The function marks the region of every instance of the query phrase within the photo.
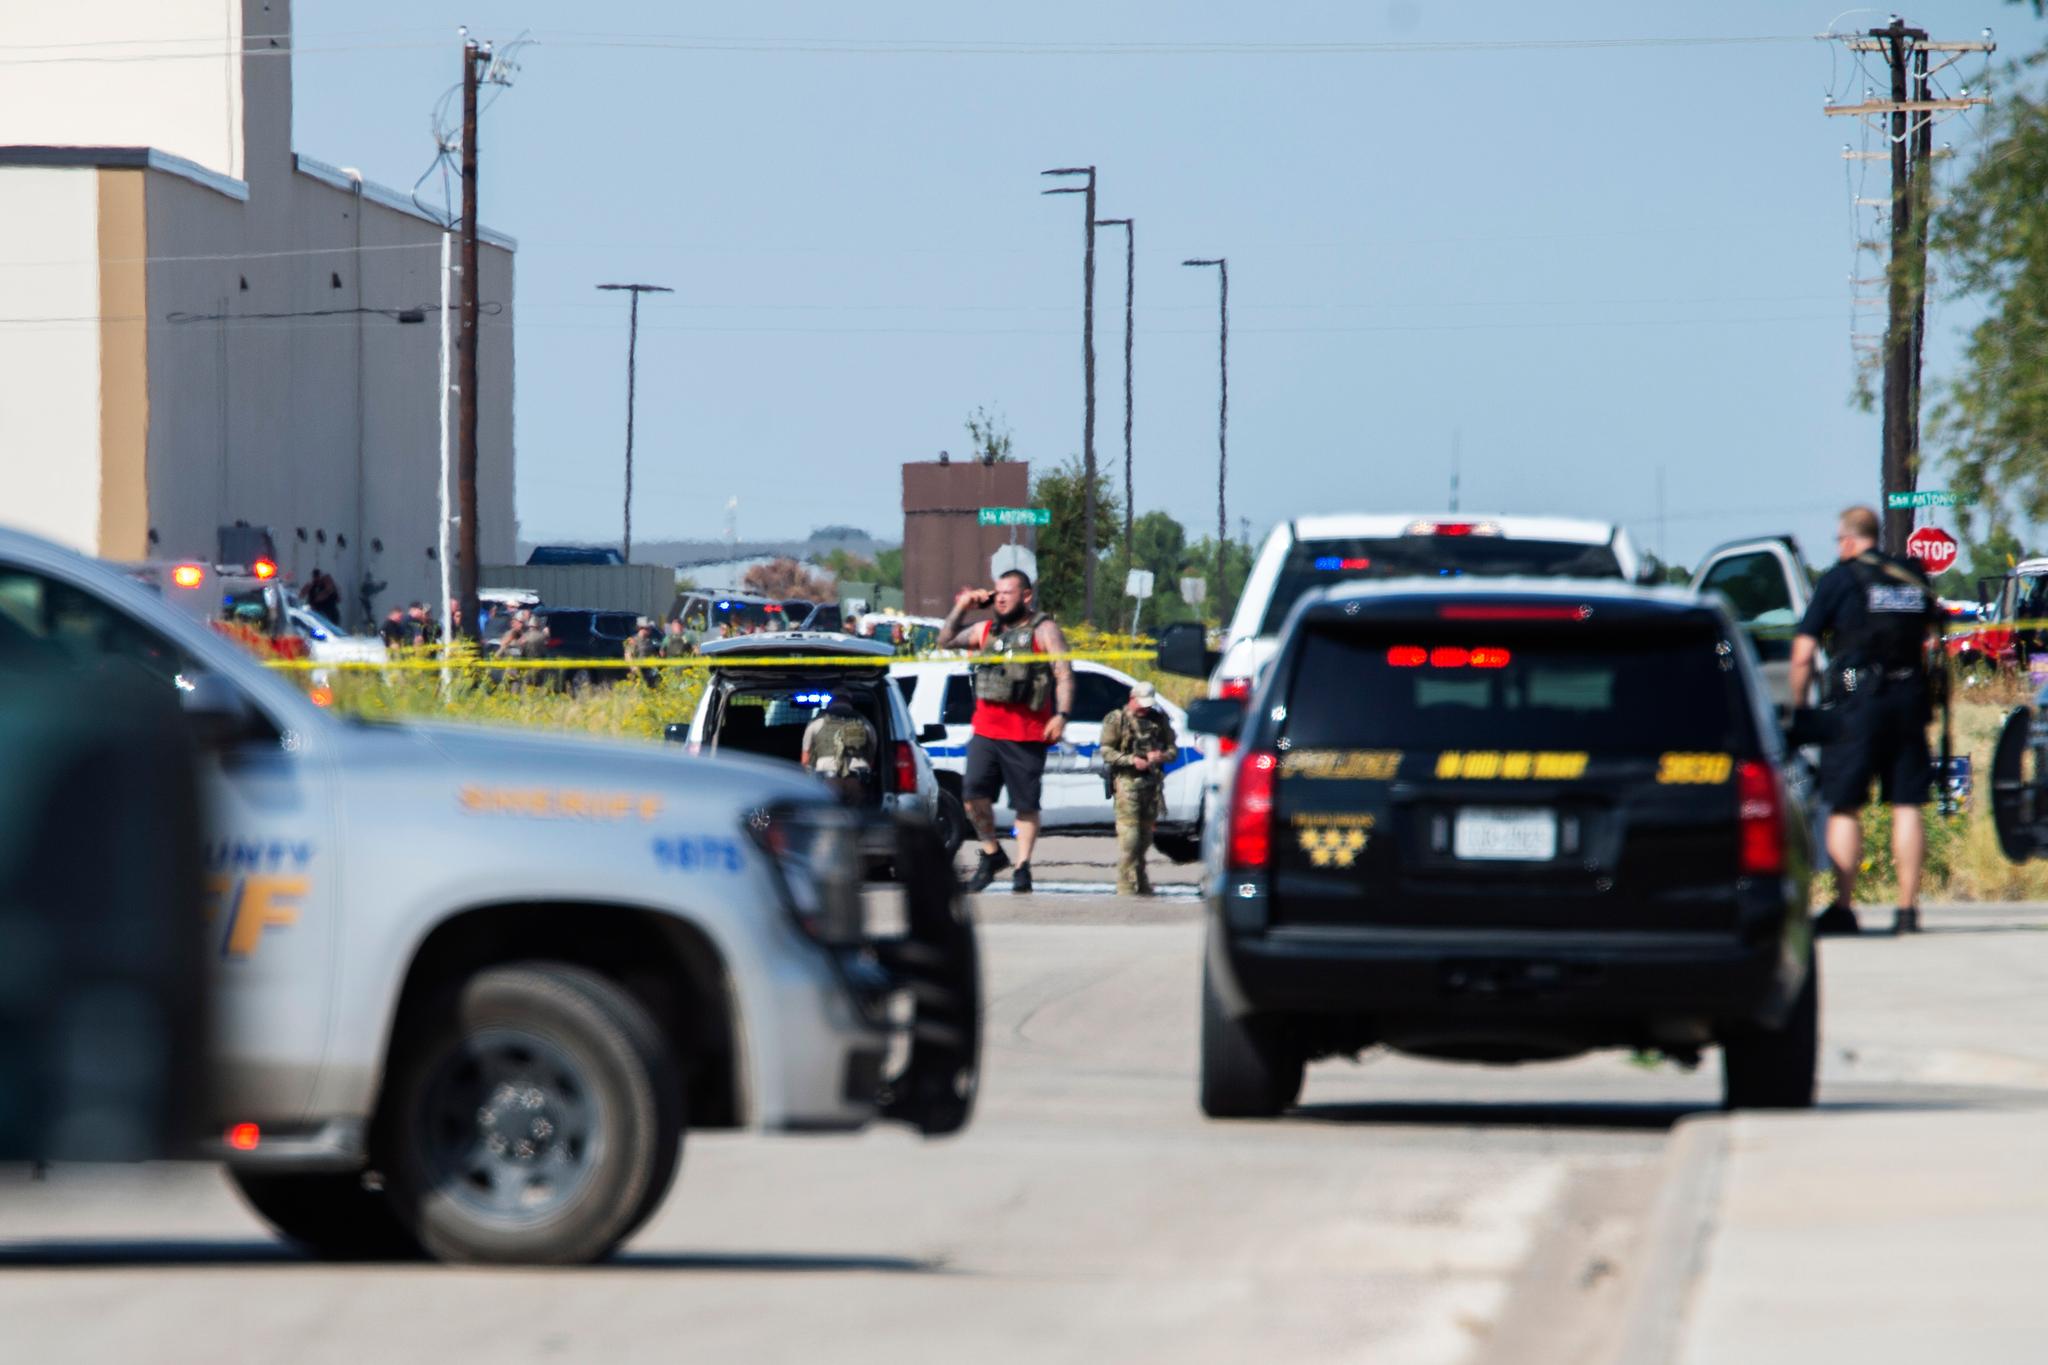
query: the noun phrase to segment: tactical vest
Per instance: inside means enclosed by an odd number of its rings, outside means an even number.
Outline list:
[[[1053,672],[1049,662],[1004,662],[1002,656],[1037,653],[1034,636],[1039,625],[1050,618],[1044,614],[1033,614],[1018,625],[999,632],[993,620],[976,658],[995,661],[975,664],[972,671],[974,696],[980,701],[1024,707],[1032,712],[1049,710],[1053,694]]]
[[[1154,707],[1135,717],[1123,708],[1113,712],[1104,720],[1100,742],[1102,746],[1128,751],[1142,752],[1156,749],[1171,753],[1177,749],[1177,739],[1170,721],[1160,709]],[[1129,781],[1141,786],[1163,786],[1164,772],[1158,766],[1142,772],[1128,769],[1104,769],[1105,795],[1114,798],[1118,781]]]
[[[862,766],[870,766],[872,758],[872,738],[867,725],[857,716],[834,716],[827,714],[815,739],[813,753],[814,764],[822,768],[829,762],[833,775],[844,775]]]
[[[1845,562],[1857,586],[1863,620],[1861,625],[1837,629],[1832,649],[1836,656],[1852,666],[1880,667],[1889,670],[1922,666],[1928,633],[1932,590],[1926,579],[1910,566],[1869,552]]]

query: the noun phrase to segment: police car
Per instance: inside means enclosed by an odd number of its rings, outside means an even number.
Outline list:
[[[1305,594],[1280,636],[1277,655],[1251,700],[1205,699],[1190,711],[1198,729],[1239,739],[1225,810],[1208,832],[1200,1100],[1212,1117],[1273,1116],[1295,1102],[1306,1062],[1378,1044],[1420,1056],[1497,1063],[1561,1057],[1604,1047],[1650,1048],[1685,1059],[1718,1044],[1730,1105],[1797,1108],[1812,1103],[1817,1055],[1817,972],[1807,915],[1813,844],[1801,812],[1811,799],[1807,776],[1788,757],[1757,655],[1718,596],[1590,581],[1350,583]]]
[[[1089,660],[1073,660],[1074,706],[1062,740],[1049,754],[1042,787],[1042,829],[1068,834],[1104,834],[1114,832],[1113,802],[1105,787],[1099,744],[1102,720],[1127,703],[1136,679],[1112,667]],[[940,784],[958,801],[975,706],[969,660],[962,658],[898,662],[890,670],[916,722]],[[1162,852],[1185,862],[1198,856],[1208,768],[1182,708],[1162,697],[1157,702],[1180,738],[1177,755],[1167,766],[1163,792],[1165,810],[1155,839]],[[1014,814],[998,804],[996,820],[1006,828]]]
[[[656,1210],[675,1172],[685,1129],[852,1130],[885,1118],[938,1134],[962,1127],[972,1108],[980,1047],[975,933],[929,829],[897,824],[903,932],[870,933],[860,884],[861,819],[780,763],[676,756],[648,746],[439,726],[355,722],[317,709],[289,682],[117,571],[23,534],[0,530],[0,656],[23,666],[139,669],[176,689],[206,756],[209,831],[203,851],[216,967],[215,1150],[252,1206],[284,1233],[328,1255],[424,1251],[452,1261],[577,1262],[602,1257]]]

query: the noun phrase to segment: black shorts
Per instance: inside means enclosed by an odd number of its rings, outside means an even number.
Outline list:
[[[1897,686],[1848,698],[1840,707],[1837,736],[1823,747],[1820,774],[1820,792],[1830,813],[1856,814],[1868,800],[1871,781],[1877,779],[1881,802],[1894,805],[1925,805],[1931,797],[1931,761],[1926,734],[1927,700],[1920,686]]]
[[[1047,759],[1047,746],[1042,742],[999,740],[976,734],[970,737],[967,748],[963,790],[965,798],[995,800],[1001,790],[1007,789],[1010,809],[1017,816],[1035,815],[1040,811],[1042,777]]]

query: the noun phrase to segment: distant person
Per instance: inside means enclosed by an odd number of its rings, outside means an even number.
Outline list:
[[[387,648],[395,649],[403,648],[411,642],[405,609],[393,608],[386,616],[379,629],[379,635]]]
[[[634,634],[624,643],[623,657],[629,661],[655,659],[661,656],[660,643],[656,637],[656,625],[651,618],[639,617]],[[647,687],[660,686],[659,671],[650,667],[632,671]]]
[[[1066,658],[1015,660],[1007,655],[1065,655],[1068,644],[1053,617],[1035,610],[1032,580],[1014,569],[998,578],[993,588],[961,590],[939,634],[944,647],[974,650],[972,674],[976,702],[964,773],[964,805],[982,844],[976,869],[966,886],[974,893],[987,889],[998,872],[1013,865],[998,840],[993,810],[997,794],[1007,791],[1015,822],[1018,856],[1012,878],[1012,892],[1029,893],[1033,886],[1030,864],[1040,826],[1041,788],[1048,747],[1061,739],[1074,704],[1073,670]],[[962,628],[968,612],[993,606],[994,618]]]
[[[374,605],[375,598],[388,587],[388,582],[375,578],[366,570],[358,587],[359,613],[359,620],[367,625],[377,620]]]
[[[1147,896],[1154,894],[1146,868],[1146,857],[1163,800],[1165,767],[1178,752],[1178,741],[1171,720],[1158,705],[1154,684],[1136,682],[1124,707],[1110,713],[1101,725],[1099,753],[1108,771],[1118,846],[1117,894]]]
[[[677,658],[690,656],[695,653],[695,641],[681,619],[677,618],[670,622],[661,642],[661,655],[665,658]]]
[[[338,624],[341,619],[341,592],[338,585],[331,575],[317,567],[304,586],[303,599],[307,607],[328,620]]]
[[[1823,745],[1819,786],[1829,812],[1825,844],[1835,872],[1835,898],[1813,924],[1817,934],[1853,934],[1861,931],[1852,903],[1862,852],[1861,810],[1876,779],[1880,798],[1892,808],[1892,844],[1898,891],[1892,932],[1901,934],[1919,931],[1918,896],[1926,847],[1922,807],[1929,799],[1931,761],[1926,733],[1932,701],[1926,662],[1929,640],[1937,640],[1945,615],[1923,570],[1915,563],[1877,551],[1879,520],[1874,509],[1857,505],[1840,515],[1836,541],[1839,561],[1820,577],[1793,642],[1789,679],[1794,706],[1804,706],[1822,640],[1830,653],[1824,700],[1836,717],[1836,732]]]
[[[859,803],[872,779],[874,761],[879,752],[879,738],[874,726],[843,697],[835,697],[803,732],[800,763],[827,781],[845,802]]]

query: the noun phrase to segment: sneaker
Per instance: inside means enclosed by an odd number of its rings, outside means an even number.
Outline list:
[[[1014,894],[1030,894],[1033,890],[1033,881],[1030,867],[1028,863],[1017,867],[1012,877],[1012,890]]]
[[[972,894],[984,891],[993,881],[997,873],[1011,865],[1007,854],[999,848],[994,854],[981,851],[975,871],[967,884],[966,890]]]
[[[1895,935],[1914,934],[1921,932],[1921,927],[1917,907],[1901,907],[1895,910],[1892,931]]]
[[[1820,936],[1855,935],[1860,934],[1860,924],[1852,908],[1842,904],[1832,904],[1813,921],[1813,931]]]

